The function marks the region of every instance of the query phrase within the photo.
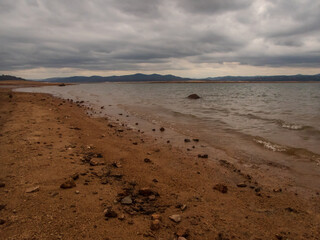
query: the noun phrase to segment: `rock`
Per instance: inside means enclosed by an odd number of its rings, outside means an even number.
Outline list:
[[[31,187],[27,189],[26,188],[26,193],[31,193],[38,192],[40,190],[39,186],[34,186],[36,187]]]
[[[282,190],[281,188],[272,189],[274,190],[272,191],[278,193],[283,191]]]
[[[1,182],[0,183],[0,188],[5,187],[5,183]]]
[[[105,165],[104,159],[102,158],[97,158],[99,157],[95,158],[92,158],[89,163],[90,163],[91,166],[94,166]]]
[[[179,208],[183,211],[187,208],[187,205],[184,204]]]
[[[133,202],[130,196],[128,196],[124,197],[121,201],[121,204],[126,205],[131,205]]]
[[[80,191],[76,190],[75,192],[76,194],[80,194]]]
[[[188,237],[189,235],[189,229],[185,228],[180,228],[176,231],[175,235],[176,233],[176,236],[181,237]]]
[[[160,228],[160,221],[158,220],[153,220],[151,223],[150,229],[153,231],[159,230]]]
[[[67,86],[63,83],[62,83],[58,85],[60,87]]]
[[[222,193],[227,193],[228,191],[228,187],[226,185],[220,184],[216,184],[213,188],[213,189],[218,191]]]
[[[189,139],[184,139],[184,142],[188,143],[186,142],[191,142],[191,140]]]
[[[247,187],[247,184],[244,183],[240,183],[236,185],[238,186],[236,187],[243,188]]]
[[[3,219],[0,219],[0,225],[6,224],[4,223],[7,222]]]
[[[190,95],[186,98],[191,99],[198,99],[201,97],[196,94],[192,94]]]
[[[198,158],[208,158],[208,154],[202,154],[204,155],[198,154]]]
[[[113,162],[112,165],[114,168],[121,168],[122,167],[121,163],[117,162]]]
[[[79,178],[79,174],[78,173],[74,173],[74,174],[70,176],[73,180],[77,180]]]
[[[151,163],[151,160],[149,158],[145,158],[144,161],[146,163]]]
[[[0,211],[6,207],[6,205],[4,204],[0,204]]]
[[[122,214],[117,218],[121,221],[125,220],[125,216],[126,215]]]
[[[65,189],[76,187],[76,184],[73,179],[70,179],[66,181],[60,185],[60,188]]]
[[[175,214],[170,216],[169,215],[169,219],[175,222],[176,223],[182,222],[181,221],[181,216],[177,214]]]
[[[199,142],[199,139],[193,139],[194,142]]]
[[[153,220],[157,220],[161,221],[162,218],[160,214],[155,213],[151,215],[151,219]]]
[[[111,209],[113,208],[108,208],[104,210],[104,215],[107,219],[110,218],[117,218],[118,216],[118,214],[113,210]]]
[[[161,132],[165,131],[165,129],[166,128],[162,127],[160,129]]]
[[[149,188],[142,188],[138,190],[139,194],[140,195],[145,196],[156,195],[154,191]]]
[[[178,237],[178,239],[176,240],[188,240],[186,238],[182,237]]]

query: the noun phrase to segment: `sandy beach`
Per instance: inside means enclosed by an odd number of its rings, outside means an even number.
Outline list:
[[[138,239],[220,239],[320,239],[320,199],[319,192],[312,192],[306,195],[293,191],[286,181],[277,183],[260,169],[249,173],[241,169],[220,152],[215,156],[195,151],[191,152],[159,141],[154,137],[131,129],[119,122],[112,122],[106,118],[92,118],[88,116],[83,105],[43,94],[11,92],[11,88],[0,88],[0,239]],[[190,139],[196,150],[201,144],[201,140],[195,141]],[[156,129],[157,134],[166,134],[166,130]]]

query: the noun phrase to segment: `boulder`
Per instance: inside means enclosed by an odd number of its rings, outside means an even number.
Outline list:
[[[190,95],[186,98],[191,99],[198,99],[201,97],[196,94],[192,94]]]

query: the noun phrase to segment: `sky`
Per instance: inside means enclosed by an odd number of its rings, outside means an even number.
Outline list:
[[[247,75],[316,74],[320,73],[320,0],[89,0],[0,0],[0,74],[10,74],[29,79],[82,75],[86,76],[97,75],[106,76],[138,73],[147,73],[172,74],[184,77],[199,78],[232,75]]]

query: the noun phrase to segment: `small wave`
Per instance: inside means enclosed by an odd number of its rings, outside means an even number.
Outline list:
[[[264,140],[258,139],[254,139],[255,142],[265,147],[265,148],[275,152],[286,152],[287,150],[287,148],[283,146],[269,142]]]
[[[305,128],[304,126],[298,124],[283,122],[281,120],[280,125],[281,127],[286,129],[293,130],[301,130]]]

